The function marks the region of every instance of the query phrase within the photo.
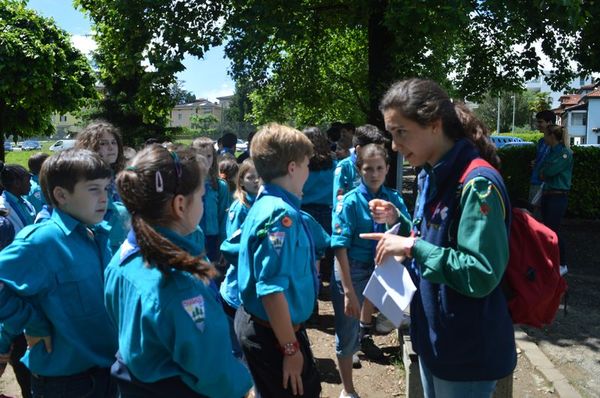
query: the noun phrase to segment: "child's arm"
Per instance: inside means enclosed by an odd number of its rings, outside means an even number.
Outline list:
[[[283,293],[274,293],[266,296],[262,297],[262,302],[269,318],[269,322],[281,347],[287,344],[297,342],[290,316],[288,303]],[[294,395],[303,395],[303,387],[301,374],[302,372],[304,359],[301,351],[299,350],[292,355],[284,355],[283,362],[283,388],[288,388],[288,380]]]
[[[347,253],[347,249],[344,247],[339,247],[335,249],[335,256],[337,260],[337,264],[341,279],[342,286],[344,290],[344,297],[345,309],[344,311],[347,316],[353,317],[358,319],[360,316],[360,307],[356,293],[353,286],[350,274],[350,268]]]

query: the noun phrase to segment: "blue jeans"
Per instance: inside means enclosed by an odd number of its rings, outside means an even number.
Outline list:
[[[359,350],[360,344],[359,338],[360,324],[359,319],[346,316],[344,312],[344,292],[336,260],[336,266],[331,279],[331,298],[334,310],[335,318],[335,330],[336,354],[341,357],[351,356]],[[363,263],[349,258],[350,272],[353,286],[360,305],[361,307],[364,301],[363,291],[374,269],[374,263]]]
[[[568,196],[566,191],[564,194],[543,194],[541,201],[542,223],[551,229],[557,234],[560,254],[560,265],[566,265],[567,261],[564,242],[561,238],[561,222],[563,217],[566,212],[568,201]]]
[[[93,368],[88,371],[69,376],[48,377],[32,375],[31,382],[32,394],[33,398],[68,398],[72,397],[89,398],[102,398],[117,397],[116,383],[110,378],[110,368]]]
[[[497,382],[496,380],[488,381],[449,381],[438,378],[432,374],[423,362],[419,359],[420,374],[425,398],[487,398],[491,397],[495,390]]]

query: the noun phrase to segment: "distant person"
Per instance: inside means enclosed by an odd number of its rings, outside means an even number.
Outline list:
[[[218,155],[222,155],[228,153],[235,157],[236,147],[238,138],[236,134],[230,132],[226,132],[221,138],[221,148],[218,153]]]
[[[547,127],[544,138],[549,148],[549,152],[543,160],[539,168],[539,179],[544,182],[541,201],[541,210],[542,222],[552,230],[557,233],[560,253],[560,272],[562,276],[568,272],[565,243],[561,235],[561,221],[567,210],[568,196],[571,187],[573,164],[573,153],[565,144],[566,130],[564,126],[553,125]]]
[[[544,135],[538,141],[536,145],[536,156],[531,165],[532,167],[532,171],[530,181],[529,195],[528,202],[534,206],[534,213],[539,213],[540,204],[538,199],[537,203],[534,203],[534,198],[539,197],[543,180],[542,182],[539,176],[539,171],[542,163],[549,151],[549,147],[546,142],[545,136],[549,126],[555,125],[556,117],[555,113],[550,110],[546,110],[536,113],[536,122],[538,130]]]
[[[31,175],[31,181],[30,179],[31,188],[27,196],[27,200],[33,205],[36,211],[36,214],[40,212],[43,206],[46,202],[39,184],[39,173],[41,169],[43,162],[50,156],[46,153],[42,152],[39,152],[32,155],[28,160],[28,165],[29,171]]]
[[[233,197],[236,190],[236,183],[237,175],[239,170],[239,166],[235,157],[228,153],[219,156],[218,164],[219,168],[219,177],[227,183],[229,191],[229,203],[233,203],[234,197]]]
[[[0,208],[7,209],[8,213],[7,217],[14,228],[15,234],[28,225],[33,224],[36,216],[36,211],[34,207],[26,198],[30,191],[31,187],[30,181],[31,177],[30,173],[23,167],[17,164],[4,164],[0,161],[0,183],[4,189],[0,197]]]
[[[351,123],[343,123],[340,127],[340,134],[339,138],[336,143],[335,153],[338,160],[344,159],[352,154],[353,141],[353,137],[355,133],[355,126]]]

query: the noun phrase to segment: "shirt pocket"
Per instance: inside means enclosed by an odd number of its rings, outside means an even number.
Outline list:
[[[82,267],[75,270],[59,271],[56,275],[57,284],[54,294],[54,305],[58,306],[66,316],[73,318],[78,318],[92,316],[104,311],[103,292],[103,280],[91,270],[87,270]]]

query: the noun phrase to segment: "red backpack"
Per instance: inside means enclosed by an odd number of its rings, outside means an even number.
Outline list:
[[[513,323],[539,327],[552,323],[558,310],[561,299],[567,288],[566,280],[559,273],[560,260],[559,256],[558,239],[556,233],[535,219],[528,211],[518,208],[512,208],[509,236],[509,259],[503,280],[503,289],[506,295],[509,309]],[[489,171],[494,169],[490,164],[481,158],[472,160],[463,173],[459,181],[462,186],[467,178],[476,168],[480,168],[480,175],[495,181],[495,177]],[[507,204],[507,198],[501,199]]]

